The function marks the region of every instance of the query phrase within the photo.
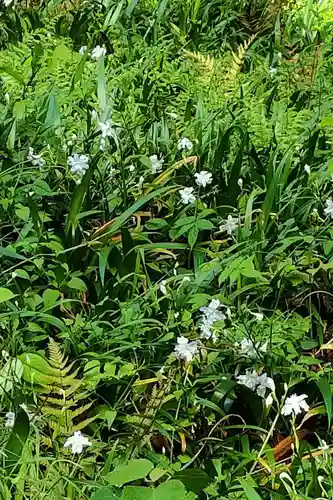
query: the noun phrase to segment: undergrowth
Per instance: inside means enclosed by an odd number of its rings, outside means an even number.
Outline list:
[[[4,0],[0,8],[0,266],[0,351],[1,440],[0,495],[5,500],[118,500],[218,500],[319,499],[332,498],[332,340],[333,324],[332,275],[333,262],[332,63],[332,0],[265,1],[163,0],[77,2]]]

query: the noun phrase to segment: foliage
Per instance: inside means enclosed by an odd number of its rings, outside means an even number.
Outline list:
[[[19,2],[1,2],[0,59],[0,267],[0,340],[2,355],[0,374],[2,462],[0,488],[1,499],[151,500],[332,498],[333,484],[331,450],[332,400],[332,202],[332,1],[268,1],[161,0],[81,2]],[[296,414],[288,414],[288,397],[305,395],[307,401]],[[83,439],[86,446],[76,454],[71,439]]]

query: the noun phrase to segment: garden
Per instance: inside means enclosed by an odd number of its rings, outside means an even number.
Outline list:
[[[318,500],[333,499],[333,438],[332,434],[333,342],[333,0],[0,0],[0,443],[0,499],[5,500]]]

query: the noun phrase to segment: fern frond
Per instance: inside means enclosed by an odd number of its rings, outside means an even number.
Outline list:
[[[89,418],[88,418],[83,421],[82,421],[78,424],[72,427],[71,432],[73,433],[83,429],[89,425],[91,423],[97,418],[97,415],[94,416]]]
[[[61,369],[64,359],[64,355],[61,351],[57,342],[55,342],[53,338],[50,337],[49,340],[48,344],[49,356],[49,361],[50,363],[54,368]]]
[[[253,34],[249,39],[239,46],[237,53],[233,52],[232,55],[232,63],[227,76],[227,79],[232,80],[234,80],[241,69],[243,65],[246,53],[248,49],[254,40],[257,34]]]
[[[198,52],[192,52],[187,50],[183,50],[184,55],[189,59],[193,60],[197,65],[197,69],[201,71],[209,72],[213,72],[215,67],[214,58],[208,55],[204,55]]]
[[[91,407],[93,403],[93,401],[90,402],[81,407],[79,407],[75,410],[71,412],[71,415],[72,419],[73,419],[79,416]]]

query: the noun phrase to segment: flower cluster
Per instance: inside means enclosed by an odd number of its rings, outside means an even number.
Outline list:
[[[158,159],[157,155],[153,155],[149,157],[149,158],[151,162],[152,168],[151,172],[153,173],[151,174],[155,174],[162,171],[163,164],[164,162],[163,158]]]
[[[251,373],[251,369],[247,369],[245,375],[240,375],[236,377],[239,384],[245,386],[251,390],[256,392],[260,397],[265,398],[267,388],[271,393],[275,393],[275,385],[274,380],[265,373],[258,375],[254,369]]]
[[[29,151],[27,157],[28,161],[29,161],[35,166],[37,166],[41,168],[45,165],[45,160],[39,154],[35,154],[33,148],[29,147]]]
[[[237,228],[239,223],[238,218],[233,217],[231,214],[229,214],[227,220],[222,222],[224,223],[221,226],[220,224],[219,231],[222,232],[227,232],[227,234],[231,235],[235,232]]]
[[[89,157],[86,155],[80,155],[75,153],[75,154],[69,157],[68,160],[68,164],[70,168],[70,172],[77,177],[77,181],[78,185],[81,181],[82,176],[84,175],[86,171],[89,167]]]
[[[206,339],[211,339],[215,342],[217,338],[216,335],[212,329],[214,324],[216,321],[225,320],[226,316],[220,309],[222,305],[218,299],[213,299],[208,306],[202,307],[201,306],[200,310],[203,314],[200,322],[199,327],[201,334],[201,338]],[[226,313],[229,314],[230,312],[228,307]]]
[[[199,187],[206,187],[206,185],[208,185],[212,183],[212,175],[210,172],[206,171],[202,171],[198,173],[195,173],[194,175],[196,183]]]
[[[183,137],[180,138],[178,142],[178,149],[179,151],[190,150],[193,148],[193,143],[187,138],[183,136]]]
[[[302,411],[308,411],[309,407],[305,399],[307,399],[307,395],[303,394],[298,396],[296,394],[292,394],[294,395],[287,397],[281,411],[281,414],[285,416],[291,415],[295,417],[296,417],[297,414],[302,413]]]

